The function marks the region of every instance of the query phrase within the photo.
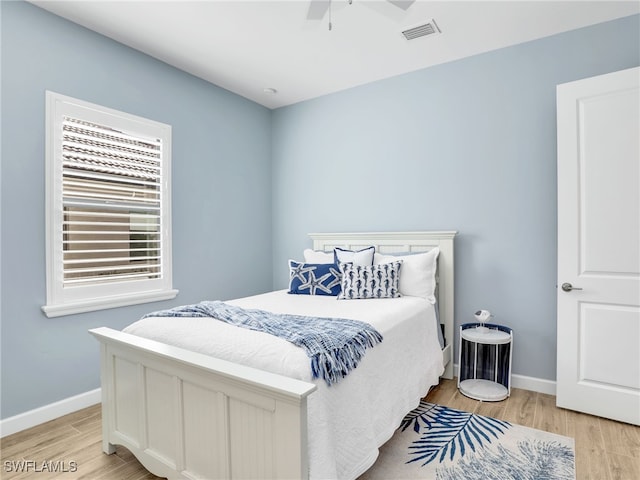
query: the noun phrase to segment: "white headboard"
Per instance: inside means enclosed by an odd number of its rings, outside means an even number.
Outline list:
[[[438,259],[438,289],[436,293],[438,301],[440,321],[444,326],[444,333],[447,344],[444,354],[446,367],[443,377],[448,378],[453,378],[453,366],[454,314],[454,238],[457,231],[419,231],[415,232],[379,232],[357,233],[310,233],[309,237],[313,240],[313,250],[330,251],[337,247],[357,250],[373,245],[379,253],[425,252],[437,246],[441,250]]]

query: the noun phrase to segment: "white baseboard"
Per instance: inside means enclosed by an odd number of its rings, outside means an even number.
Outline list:
[[[101,389],[99,388],[72,397],[19,414],[15,416],[0,420],[0,438],[35,426],[101,402]]]
[[[512,374],[512,388],[518,388],[556,396],[556,382],[554,381],[532,377],[514,374]]]
[[[556,395],[556,382],[554,381],[521,375],[512,374],[511,379],[511,386],[514,388],[518,388],[537,392],[552,395]],[[454,376],[458,378],[459,368],[458,364],[454,364]]]

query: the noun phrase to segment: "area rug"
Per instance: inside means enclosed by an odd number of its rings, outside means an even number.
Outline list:
[[[528,480],[575,480],[574,439],[514,424],[496,419],[449,408],[422,401],[418,408],[408,414],[395,434],[380,450],[380,455],[374,466],[358,480],[390,479],[479,480],[507,479]]]

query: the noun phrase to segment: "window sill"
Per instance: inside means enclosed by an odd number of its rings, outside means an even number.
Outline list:
[[[138,293],[127,295],[114,296],[97,299],[93,299],[59,304],[46,305],[41,307],[46,316],[50,318],[93,311],[133,305],[172,299],[178,295],[179,291],[173,289],[169,290]]]

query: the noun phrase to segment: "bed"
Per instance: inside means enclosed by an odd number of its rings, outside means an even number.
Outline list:
[[[203,318],[145,318],[120,331],[102,327],[90,331],[101,342],[101,364],[103,419],[103,452],[114,453],[116,444],[126,446],[152,474],[169,478],[278,478],[356,478],[374,464],[379,447],[391,436],[404,415],[414,407],[441,375],[452,379],[453,309],[453,232],[394,232],[390,233],[310,234],[314,251],[357,250],[373,245],[378,256],[408,255],[439,250],[434,300],[406,295],[399,298],[336,301],[335,297],[315,295],[291,295],[283,290],[225,302],[245,308],[257,308],[282,313],[363,319],[379,330],[385,340],[367,351],[357,368],[331,387],[320,379],[312,379],[304,351],[282,339]],[[443,349],[438,342],[437,330],[441,327],[445,343]]]

